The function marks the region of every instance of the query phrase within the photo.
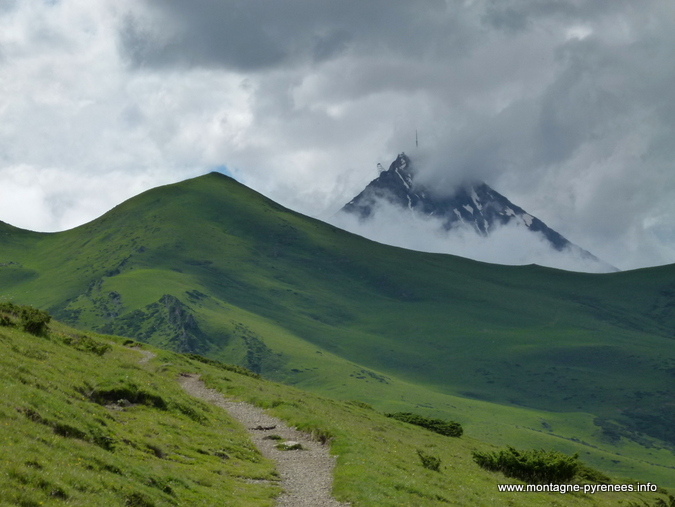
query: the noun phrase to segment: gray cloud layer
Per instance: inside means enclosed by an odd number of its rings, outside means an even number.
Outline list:
[[[377,175],[376,162],[386,165],[402,150],[417,159],[421,178],[441,191],[471,178],[483,180],[580,246],[624,269],[675,261],[675,180],[672,169],[675,158],[675,67],[671,64],[675,46],[675,3],[649,0],[638,3],[621,0],[415,0],[332,1],[280,0],[59,0],[0,1],[0,219],[29,228],[54,230],[82,223],[142,189],[192,176],[225,165],[239,180],[290,207],[312,215],[329,216]],[[420,149],[414,149],[415,129],[419,131]]]
[[[205,0],[147,0],[143,3],[147,10],[126,17],[121,33],[123,48],[135,65],[164,66],[217,66],[240,71],[258,71],[283,66],[320,63],[348,53],[379,56],[389,53],[407,58],[444,57],[462,50],[475,35],[461,20],[465,10],[449,8],[443,0],[421,0],[414,2],[402,0],[345,0],[338,2],[331,0],[227,0],[223,1]]]

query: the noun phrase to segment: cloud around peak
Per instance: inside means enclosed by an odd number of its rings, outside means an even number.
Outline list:
[[[361,220],[354,214],[338,213],[329,220],[333,225],[380,243],[424,252],[449,254],[495,264],[510,265],[526,265],[533,264],[571,271],[597,273],[603,273],[615,271],[614,267],[590,258],[580,249],[573,245],[561,251],[555,249],[547,239],[540,233],[530,231],[525,225],[515,220],[505,225],[495,224],[487,236],[478,235],[472,226],[458,223],[448,230],[443,220],[396,207],[383,200],[379,200],[373,213],[368,220]]]

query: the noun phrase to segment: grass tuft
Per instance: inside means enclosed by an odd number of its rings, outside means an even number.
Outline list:
[[[433,471],[440,472],[441,459],[439,457],[428,454],[423,451],[418,449],[417,453],[421,461],[423,467]]]

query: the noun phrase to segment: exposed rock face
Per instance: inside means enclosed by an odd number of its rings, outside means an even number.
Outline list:
[[[191,308],[173,295],[165,294],[156,302],[120,316],[110,314],[112,319],[100,328],[100,332],[116,334],[133,338],[137,340],[169,348],[178,352],[197,353],[207,352],[209,345],[208,339],[201,330]],[[120,306],[122,297],[116,293],[112,294],[108,297]]]
[[[200,345],[200,341],[197,337],[201,334],[195,318],[191,310],[184,304],[174,296],[166,294],[159,301],[164,305],[167,313],[167,318],[168,322],[174,331],[173,341],[175,349],[180,352],[194,352],[198,350]]]

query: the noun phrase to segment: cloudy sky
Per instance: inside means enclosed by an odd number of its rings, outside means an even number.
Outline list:
[[[376,163],[387,166],[401,150],[424,162],[419,177],[443,190],[469,179],[481,179],[578,245],[624,270],[675,262],[675,1],[590,0],[0,0],[0,221],[39,231],[62,230],[89,221],[142,190],[223,168],[245,184],[295,210],[326,219],[377,176]],[[420,148],[415,148],[415,129],[419,132]]]

